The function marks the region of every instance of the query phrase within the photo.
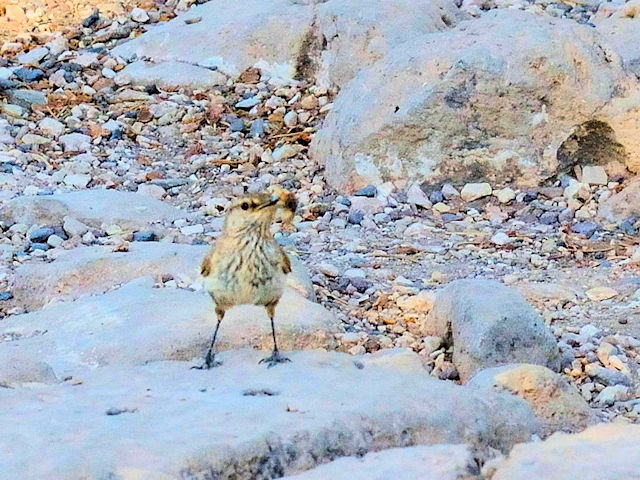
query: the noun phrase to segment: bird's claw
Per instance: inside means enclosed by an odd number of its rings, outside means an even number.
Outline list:
[[[272,354],[272,355],[263,359],[259,361],[259,364],[266,363],[268,368],[270,368],[280,363],[290,363],[291,361],[290,359],[281,355],[276,349]]]
[[[191,369],[206,370],[217,367],[221,365],[222,365],[222,361],[219,361],[215,360],[215,356],[207,356],[204,363],[202,365],[198,366],[192,366]]]

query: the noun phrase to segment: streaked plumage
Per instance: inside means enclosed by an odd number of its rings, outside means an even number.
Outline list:
[[[271,320],[274,345],[273,355],[263,360],[271,366],[288,360],[280,355],[278,351],[273,320],[275,308],[281,297],[285,286],[285,277],[291,270],[291,263],[285,252],[275,240],[270,230],[278,208],[283,208],[283,221],[291,222],[295,212],[296,204],[295,197],[287,190],[273,186],[268,192],[249,194],[232,202],[226,215],[221,234],[203,260],[201,267],[204,285],[214,301],[218,322],[213,338],[202,368],[209,368],[219,365],[215,360],[213,349],[219,326],[227,310],[236,305],[251,304],[264,306]]]

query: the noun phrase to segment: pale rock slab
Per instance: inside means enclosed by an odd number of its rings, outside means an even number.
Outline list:
[[[59,378],[104,365],[138,365],[153,361],[168,360],[193,360],[204,355],[216,322],[213,303],[207,293],[173,288],[154,288],[152,278],[144,277],[103,295],[82,298],[73,302],[56,303],[40,311],[8,317],[0,329],[0,335],[13,340],[0,343],[0,365],[11,358],[37,359],[48,364]],[[282,350],[320,348],[333,348],[334,334],[341,330],[337,321],[324,307],[307,300],[292,289],[287,288],[276,310],[276,321],[279,345]],[[273,348],[270,323],[264,308],[256,306],[238,306],[228,311],[220,328],[217,345],[220,350],[245,347],[253,347],[267,351]]]
[[[245,350],[221,353],[222,366],[208,371],[190,370],[187,362],[156,362],[145,365],[112,365],[88,371],[62,384],[38,388],[2,389],[0,419],[4,431],[0,438],[0,459],[5,477],[26,480],[126,477],[147,480],[205,477],[242,480],[275,478],[310,469],[340,456],[352,456],[386,448],[447,443],[497,448],[505,452],[517,442],[527,441],[539,430],[530,408],[522,400],[507,394],[481,393],[472,388],[430,378],[427,374],[397,370],[391,375],[388,369],[367,364],[366,357],[315,351],[286,353],[293,362],[270,368],[257,364],[264,353]]]
[[[115,81],[120,84],[149,85],[156,85],[162,88],[181,86],[193,88],[201,88],[225,85],[228,80],[227,76],[219,72],[187,63],[175,61],[170,61],[157,63],[138,61],[128,65],[115,76]]]
[[[571,434],[557,433],[542,442],[517,445],[511,452],[507,460],[499,466],[491,478],[495,480],[574,480],[633,479],[638,478],[640,461],[640,425],[602,424],[590,428],[579,434]]]
[[[316,80],[322,86],[341,86],[353,78],[359,69],[382,58],[396,46],[420,34],[445,30],[458,23],[464,16],[452,1],[370,0],[311,2],[291,2],[284,0],[248,0],[241,2],[227,2],[223,0],[214,0],[192,8],[167,23],[155,27],[144,35],[116,47],[113,53],[124,58],[148,58],[159,64],[166,62],[180,63],[215,69],[234,78],[249,67],[256,66],[274,82],[302,77]],[[191,83],[190,75],[186,75],[181,79],[176,75],[172,78],[181,85]],[[198,23],[186,24],[185,20],[201,17]],[[201,75],[193,70],[190,74]]]
[[[432,446],[418,446],[385,450],[369,453],[362,458],[354,457],[343,457],[309,471],[296,475],[285,477],[281,480],[427,480],[457,480],[475,474],[477,470],[470,449],[465,445],[434,445]]]
[[[60,253],[52,263],[25,263],[17,268],[12,283],[11,290],[17,303],[30,310],[38,309],[50,301],[59,299],[72,300],[83,296],[103,293],[111,288],[145,276],[150,276],[158,280],[165,274],[193,283],[198,281],[200,264],[210,246],[204,245],[193,245],[158,242],[130,242],[128,252],[113,252],[111,247],[95,246],[80,247]],[[293,255],[289,255],[292,265],[292,272],[287,277],[287,284],[303,296],[314,302],[315,295],[308,271],[302,262]]]
[[[135,193],[111,190],[94,189],[48,196],[26,196],[18,197],[6,203],[0,212],[0,219],[10,224],[17,223],[47,225],[62,225],[65,216],[70,216],[92,227],[100,228],[104,224],[118,224],[124,229],[148,229],[150,225],[167,221],[172,221],[184,215],[180,210],[167,203]]]

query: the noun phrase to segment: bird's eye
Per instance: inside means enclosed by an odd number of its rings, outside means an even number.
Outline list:
[[[245,202],[241,204],[241,208],[244,210],[248,210],[249,206],[248,203]]]

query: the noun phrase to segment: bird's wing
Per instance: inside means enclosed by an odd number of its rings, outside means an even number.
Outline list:
[[[291,266],[291,262],[289,258],[283,249],[278,244],[278,248],[280,252],[282,264],[282,269],[285,274],[289,274],[292,270]]]
[[[201,264],[201,268],[200,271],[202,276],[205,277],[209,276],[211,272],[211,261],[213,254],[213,249],[210,249],[205,256]]]

